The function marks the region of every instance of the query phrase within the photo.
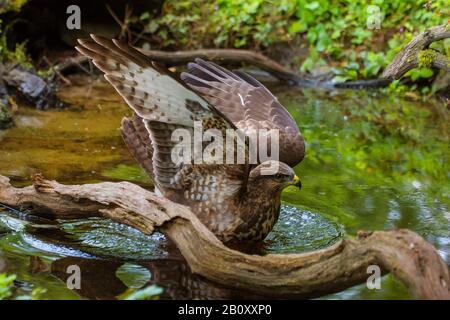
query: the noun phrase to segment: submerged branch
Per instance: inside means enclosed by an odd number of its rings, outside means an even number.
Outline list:
[[[406,285],[414,298],[427,299],[450,299],[450,280],[448,268],[432,245],[413,232],[407,230],[381,231],[370,233],[362,233],[355,239],[341,241],[325,249],[301,254],[270,254],[265,256],[249,255],[230,249],[220,242],[198,219],[187,207],[174,203],[136,185],[127,182],[78,185],[64,185],[36,176],[34,186],[16,188],[11,185],[8,178],[0,176],[0,202],[12,206],[30,206],[37,212],[50,213],[59,218],[99,216],[109,218],[117,222],[131,226],[146,234],[151,234],[157,229],[173,240],[193,272],[217,283],[230,287],[247,290],[274,297],[292,297],[311,298],[339,291],[367,280],[367,266],[378,265],[384,272],[390,272]]]

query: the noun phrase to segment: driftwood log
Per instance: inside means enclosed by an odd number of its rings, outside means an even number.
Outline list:
[[[406,285],[415,299],[450,299],[450,278],[448,268],[432,245],[412,231],[405,230],[361,232],[356,239],[345,239],[325,249],[303,254],[270,254],[263,256],[245,254],[227,247],[218,240],[196,217],[187,207],[174,203],[138,186],[128,182],[112,183],[108,182],[82,185],[64,185],[35,176],[34,186],[16,188],[11,185],[8,178],[0,176],[0,203],[17,207],[30,206],[35,213],[50,213],[58,218],[99,216],[109,218],[117,222],[131,226],[148,235],[159,229],[175,243],[193,272],[219,284],[238,289],[243,289],[272,297],[280,297],[311,298],[340,291],[351,286],[364,282],[368,279],[367,269],[368,265],[377,265],[385,272],[390,272]]]

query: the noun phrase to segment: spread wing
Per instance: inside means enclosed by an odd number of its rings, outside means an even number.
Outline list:
[[[91,58],[96,66],[104,72],[104,76],[114,87],[138,116],[137,126],[127,120],[123,123],[123,132],[130,132],[130,136],[125,139],[126,143],[130,145],[136,143],[133,138],[146,141],[142,127],[143,122],[151,141],[151,146],[140,147],[138,151],[132,151],[137,158],[152,156],[151,169],[148,163],[144,165],[153,177],[155,184],[164,195],[175,194],[181,197],[180,201],[186,200],[193,201],[213,201],[213,194],[207,191],[214,191],[214,195],[220,194],[226,197],[231,197],[239,191],[248,174],[248,165],[223,165],[210,162],[208,158],[203,158],[203,163],[198,164],[193,160],[197,154],[193,152],[188,161],[176,162],[172,161],[174,149],[183,153],[183,143],[193,150],[194,139],[179,141],[172,139],[172,135],[176,129],[182,129],[192,137],[194,131],[195,121],[200,122],[204,130],[211,129],[216,129],[222,133],[226,130],[236,128],[231,121],[209,104],[205,100],[161,70],[145,56],[127,44],[92,35],[92,40],[79,40],[80,46],[75,48],[83,54]],[[201,153],[208,145],[201,144]],[[227,152],[223,146],[218,152]]]
[[[237,71],[232,72],[214,63],[205,61],[197,58],[194,63],[188,63],[188,72],[181,74],[181,79],[212,105],[228,117],[236,126],[247,134],[258,129],[277,129],[279,133],[279,140],[280,160],[291,166],[295,166],[303,159],[305,151],[304,140],[294,120],[285,108],[280,104],[275,96],[261,83],[246,73]]]

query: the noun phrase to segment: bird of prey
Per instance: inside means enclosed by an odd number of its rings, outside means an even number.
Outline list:
[[[305,150],[303,138],[293,118],[265,86],[244,72],[230,71],[214,63],[198,59],[188,65],[188,71],[181,74],[180,80],[136,49],[119,41],[91,35],[91,39],[80,39],[76,49],[82,54],[92,59],[93,63],[103,72],[106,79],[113,86],[135,113],[134,117],[122,120],[122,136],[131,153],[151,177],[159,194],[175,202],[188,206],[209,229],[223,242],[237,242],[260,241],[271,231],[279,216],[282,190],[289,185],[302,186],[292,168],[303,159]],[[204,130],[215,129],[222,133],[230,129],[239,130],[244,133],[245,162],[234,163],[195,162],[195,151],[187,161],[173,161],[173,151],[178,142],[173,140],[172,133],[179,128],[193,133],[195,122],[200,122]],[[277,129],[279,134],[279,160],[269,160],[249,164],[248,135],[261,129]],[[230,151],[228,147],[217,148],[216,153]],[[278,171],[268,174],[266,168],[278,167]],[[201,142],[203,152],[208,148],[208,142]],[[241,135],[237,134],[233,140],[237,144]],[[234,150],[233,159],[238,158]]]

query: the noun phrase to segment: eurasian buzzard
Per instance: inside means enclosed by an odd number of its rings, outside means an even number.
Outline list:
[[[266,87],[246,73],[236,71],[232,72],[214,63],[198,59],[188,65],[188,71],[180,75],[186,86],[133,47],[121,42],[91,35],[92,40],[78,40],[81,46],[75,47],[79,52],[89,57],[134,111],[134,118],[125,118],[122,123],[122,134],[131,153],[152,178],[159,193],[170,200],[190,207],[200,220],[222,240],[226,242],[263,240],[271,230],[279,217],[281,190],[287,186],[301,184],[291,168],[304,158],[304,141],[294,120]],[[193,133],[196,122],[200,122],[204,130],[214,129],[223,135],[231,129],[240,129],[245,135],[236,134],[233,138],[233,144],[220,145],[209,155],[231,152],[233,160],[237,159],[237,146],[244,138],[244,163],[195,162],[195,142],[188,140],[189,148],[193,147],[194,151],[187,161],[174,161],[173,152],[181,144],[171,136],[178,128]],[[279,136],[279,161],[269,160],[254,164],[249,163],[249,135],[261,129],[277,129]],[[203,141],[200,150],[205,152],[209,144]],[[267,173],[269,167],[277,167],[278,171]],[[212,137],[210,143],[216,140]]]

